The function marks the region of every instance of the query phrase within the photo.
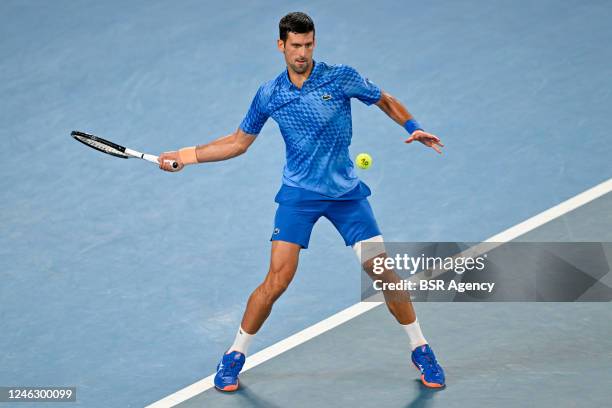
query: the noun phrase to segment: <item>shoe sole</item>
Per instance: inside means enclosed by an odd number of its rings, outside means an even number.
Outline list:
[[[229,385],[222,388],[220,388],[215,385],[215,388],[220,391],[225,392],[234,392],[238,390],[239,386],[239,381],[236,381],[238,382],[234,385]]]
[[[445,387],[445,384],[431,383],[426,381],[424,377],[424,374],[421,373],[421,371],[417,365],[413,362],[413,365],[417,371],[421,374],[420,378],[423,385],[429,388],[441,388]]]

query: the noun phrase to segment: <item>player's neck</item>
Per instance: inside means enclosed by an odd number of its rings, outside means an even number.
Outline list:
[[[296,73],[292,69],[288,67],[287,69],[289,76],[290,81],[299,89],[301,89],[304,83],[309,77],[312,71],[314,66],[314,62],[313,62],[305,73],[301,74]]]

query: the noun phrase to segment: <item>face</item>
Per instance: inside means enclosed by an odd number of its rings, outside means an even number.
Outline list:
[[[312,32],[301,34],[289,32],[286,41],[278,40],[278,48],[284,55],[286,63],[289,69],[298,74],[302,74],[308,71],[313,62],[312,58],[315,45],[314,32]]]

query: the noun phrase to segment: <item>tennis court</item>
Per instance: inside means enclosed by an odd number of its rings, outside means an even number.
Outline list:
[[[526,406],[606,406],[610,391],[603,385],[611,382],[612,342],[610,325],[593,323],[609,321],[610,310],[597,303],[421,303],[416,305],[420,318],[426,323],[426,329],[437,342],[433,343],[440,356],[452,356],[445,364],[448,384],[445,390],[432,390],[423,386],[410,362],[403,333],[383,305],[355,317],[340,325],[241,374],[241,389],[229,396],[212,388],[212,377],[196,386],[154,406],[198,407],[202,406],[231,407],[333,406],[340,405],[403,407],[490,405],[503,407]],[[612,241],[612,192],[522,235],[518,241],[552,242],[570,239],[577,241]],[[612,277],[608,276],[602,282],[612,287]]]
[[[277,126],[270,120],[247,154],[231,161],[190,167],[177,174],[165,174],[147,162],[108,158],[73,141],[68,134],[77,128],[152,154],[207,142],[233,131],[241,121],[259,85],[285,68],[276,47],[278,18],[299,9],[311,15],[317,26],[315,60],[350,65],[402,101],[427,129],[442,138],[446,150],[441,156],[415,145],[404,145],[405,132],[376,108],[353,102],[352,157],[367,151],[374,159],[372,168],[358,173],[373,191],[370,201],[387,242],[483,241],[607,182],[612,176],[610,135],[612,96],[611,2],[605,1],[489,1],[371,2],[252,2],[152,1],[32,1],[0,2],[0,137],[5,151],[0,186],[0,386],[75,386],[78,401],[53,407],[143,407],[163,400],[181,406],[329,406],[347,403],[362,406],[455,406],[471,404],[550,406],[603,406],[610,396],[612,313],[609,303],[418,303],[420,325],[447,371],[448,386],[439,393],[422,389],[409,359],[407,339],[383,306],[370,309],[304,342],[254,366],[241,376],[243,389],[229,396],[206,389],[206,380],[236,332],[248,296],[266,274],[275,204],[285,158],[283,141]],[[314,229],[309,248],[301,254],[299,272],[250,348],[253,356],[352,307],[360,301],[360,264],[329,222],[321,220]],[[612,196],[603,193],[520,236],[537,241],[611,241]]]

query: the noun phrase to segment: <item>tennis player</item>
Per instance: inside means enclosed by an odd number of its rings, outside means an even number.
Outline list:
[[[246,152],[270,117],[278,123],[286,145],[286,164],[284,168],[282,185],[275,199],[278,204],[271,238],[272,244],[269,270],[264,280],[251,294],[234,342],[222,356],[214,382],[216,388],[223,391],[237,391],[239,384],[238,377],[253,339],[270,313],[274,303],[288,287],[296,272],[300,251],[307,248],[313,226],[320,217],[328,217],[348,245],[354,248],[365,270],[372,276],[372,258],[385,255],[382,236],[367,198],[372,192],[356,175],[348,152],[352,136],[351,98],[356,98],[367,105],[375,104],[393,120],[405,128],[409,135],[405,143],[417,141],[439,153],[443,145],[435,135],[425,132],[403,105],[395,98],[358,73],[354,68],[346,65],[331,65],[313,60],[315,45],[315,27],[311,18],[304,13],[294,12],[283,17],[279,24],[278,49],[284,56],[286,67],[277,77],[260,86],[244,119],[236,131],[207,144],[164,153],[160,156],[161,168],[166,171],[179,171],[186,165],[230,159]],[[409,298],[397,299],[385,293],[385,300],[390,311],[407,334],[412,352],[412,361],[420,372],[423,384],[428,387],[444,387],[445,381],[444,372],[423,334]],[[179,165],[175,170],[164,160],[175,160]],[[370,243],[378,243],[380,250],[373,254]],[[361,252],[365,247],[370,248],[367,255]]]

